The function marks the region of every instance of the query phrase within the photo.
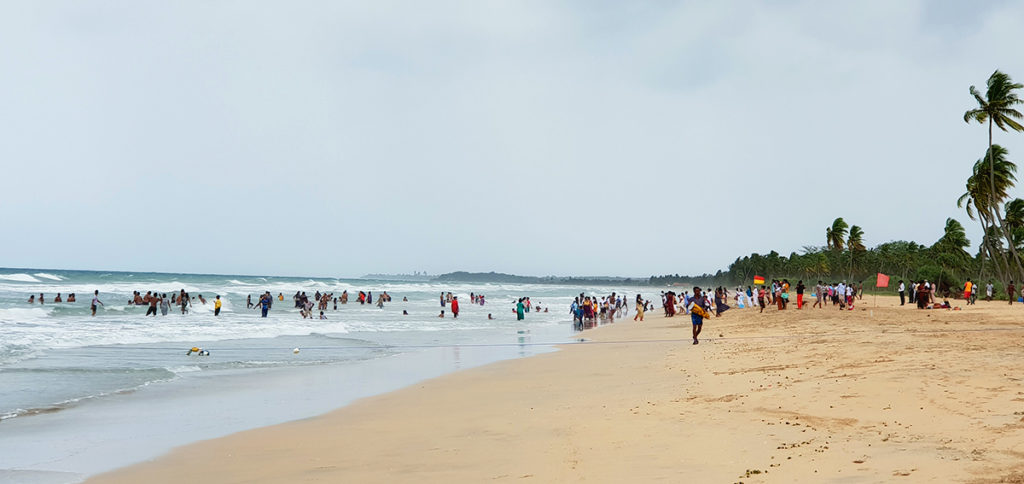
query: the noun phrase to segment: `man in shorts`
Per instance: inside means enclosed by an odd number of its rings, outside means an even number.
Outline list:
[[[694,295],[691,299],[692,307],[690,312],[692,325],[693,344],[698,345],[698,337],[701,331],[703,322],[703,318],[695,308],[703,308],[705,304],[705,296],[701,293],[701,289],[698,287],[694,287]]]
[[[92,299],[91,306],[91,312],[93,317],[95,316],[97,308],[97,305],[103,305],[103,304],[98,298],[98,290],[94,290],[94,298]]]
[[[161,299],[155,294],[151,292],[147,292],[146,301],[149,306],[146,313],[146,316],[156,316],[157,312],[157,307]]]

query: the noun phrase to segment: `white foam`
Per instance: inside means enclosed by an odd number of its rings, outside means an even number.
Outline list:
[[[176,374],[196,372],[201,371],[201,368],[197,366],[180,366],[176,367],[170,367],[166,369]]]
[[[6,274],[0,275],[0,279],[5,280],[20,282],[34,282],[38,283],[40,281],[34,277],[28,274],[20,273],[15,274]]]
[[[37,277],[56,281],[60,281],[64,280],[64,278],[60,276],[55,275],[46,273],[35,273],[34,276]]]

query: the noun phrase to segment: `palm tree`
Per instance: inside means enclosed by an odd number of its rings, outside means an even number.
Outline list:
[[[855,253],[866,251],[866,248],[863,243],[863,231],[858,225],[852,225],[849,230],[849,235],[847,241],[847,247],[850,252],[850,278],[852,281],[853,275]]]
[[[853,225],[850,229],[847,244],[848,249],[852,251],[864,251],[866,248],[863,243],[863,231],[858,225]]]
[[[827,247],[837,251],[842,251],[844,247],[844,239],[847,234],[848,224],[840,217],[835,219],[831,227],[826,227],[826,235]]]
[[[963,226],[956,220],[952,218],[947,218],[944,234],[932,247],[937,253],[950,255],[961,267],[966,265],[970,258],[970,254],[965,249],[970,246],[970,241],[967,237]]]
[[[978,103],[978,107],[965,112],[964,117],[965,122],[975,121],[981,124],[988,123],[989,153],[990,182],[989,207],[994,213],[996,221],[1002,229],[1004,236],[1009,242],[1011,238],[1009,232],[1005,227],[998,210],[998,206],[993,198],[997,192],[995,185],[995,165],[993,149],[993,124],[1005,132],[1009,128],[1019,132],[1024,130],[1024,126],[1015,121],[1024,118],[1024,114],[1013,108],[1017,105],[1024,103],[1024,100],[1020,99],[1015,91],[1024,88],[1024,84],[1013,83],[1009,75],[996,70],[988,79],[986,94],[984,98],[972,84],[969,91]],[[1018,270],[1024,273],[1024,269],[1015,248],[1011,242],[1010,249]]]
[[[1008,196],[1009,188],[1014,185],[1017,166],[1007,159],[1007,150],[999,145],[993,145],[986,153],[984,157],[976,161],[973,168],[973,174],[968,179],[966,185],[967,190],[957,201],[958,207],[964,207],[972,220],[976,219],[981,223],[984,233],[989,233],[991,229],[996,229],[997,219],[991,203],[999,203]],[[993,260],[1002,280],[1004,270],[1009,271],[1010,266],[1002,250],[995,250],[997,238],[985,237],[982,243],[984,250],[982,254],[988,253],[988,257]],[[995,233],[999,233],[998,228]]]
[[[1004,209],[1006,225],[1013,239],[1013,244],[1019,249],[1024,249],[1024,199],[1016,198],[1006,203]]]

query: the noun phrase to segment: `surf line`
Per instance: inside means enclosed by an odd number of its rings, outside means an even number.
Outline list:
[[[597,341],[581,338],[572,341],[558,342],[489,343],[409,345],[311,346],[302,347],[303,350],[344,350],[367,349],[419,349],[442,348],[471,348],[545,346],[600,345],[635,344],[648,344],[690,342],[692,337],[673,339]],[[727,341],[792,339],[851,336],[876,334],[870,330],[853,332],[805,333],[782,335],[742,336],[728,337],[707,337],[708,341]],[[1016,328],[996,328],[913,330],[897,331],[885,331],[884,334],[928,334],[982,332],[1001,332],[1024,331],[1024,327]],[[141,351],[179,351],[188,348],[172,347],[124,347],[108,345],[90,346],[90,348]],[[219,352],[272,350],[293,351],[292,347],[229,347],[227,348],[206,348],[215,349]]]

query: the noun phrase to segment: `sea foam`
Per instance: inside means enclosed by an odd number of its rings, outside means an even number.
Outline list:
[[[22,273],[18,273],[14,274],[0,274],[0,280],[5,280],[19,282],[33,282],[38,283],[40,281],[31,275]]]

